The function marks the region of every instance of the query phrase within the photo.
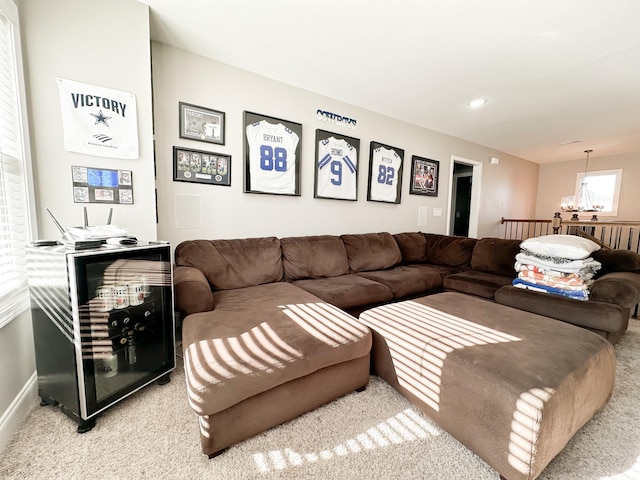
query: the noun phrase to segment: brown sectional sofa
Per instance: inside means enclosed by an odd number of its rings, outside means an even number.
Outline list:
[[[189,402],[199,417],[203,452],[212,457],[232,445],[352,391],[365,388],[369,377],[371,333],[353,317],[372,307],[444,291],[456,291],[537,313],[590,329],[614,342],[626,331],[630,308],[640,301],[640,261],[611,254],[604,272],[593,285],[594,300],[584,302],[511,288],[519,241],[490,238],[479,239],[413,232],[393,234],[383,233],[227,240],[197,240],[181,242],[175,249],[174,288],[176,308],[182,313],[182,337]]]

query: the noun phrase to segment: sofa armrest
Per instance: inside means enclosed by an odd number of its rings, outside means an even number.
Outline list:
[[[589,288],[590,294],[590,299],[594,301],[610,303],[618,305],[624,308],[632,308],[640,302],[640,274],[631,272],[613,272],[598,277]]]
[[[175,266],[173,281],[174,285],[175,307],[185,316],[194,313],[209,311],[214,310],[214,302],[211,288],[204,274],[196,268],[188,266]]]
[[[504,286],[496,291],[495,296],[496,303],[552,318],[585,328],[610,333],[624,332],[627,327],[629,311],[617,304],[590,300],[582,301],[551,294],[522,289],[511,286]]]

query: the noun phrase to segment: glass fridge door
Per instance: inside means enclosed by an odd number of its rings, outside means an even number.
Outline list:
[[[127,249],[109,253],[77,256],[74,261],[76,271],[82,371],[80,375],[84,386],[80,385],[81,411],[86,409],[86,418],[91,416],[144,385],[158,378],[175,367],[174,330],[172,295],[171,265],[168,246],[153,249],[131,250]]]

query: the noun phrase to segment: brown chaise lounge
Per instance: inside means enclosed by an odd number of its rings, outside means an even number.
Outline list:
[[[188,295],[190,301],[179,300],[179,305],[191,305],[190,314],[184,319],[182,337],[189,402],[199,418],[202,451],[212,457],[231,445],[285,422],[350,392],[364,388],[369,380],[371,333],[351,316],[308,292],[282,281],[280,242],[275,238],[254,241],[244,240],[231,241],[193,242],[177,249],[176,255],[179,265],[187,258],[200,260],[203,270],[176,268],[175,279],[184,289],[180,295]]]

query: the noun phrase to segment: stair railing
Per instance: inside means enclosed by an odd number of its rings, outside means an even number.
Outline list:
[[[588,238],[597,243],[602,247],[635,251],[640,254],[640,221],[601,221],[595,216],[590,220],[564,220],[557,211],[552,219],[510,219],[502,218],[500,223],[504,226],[503,238],[516,239],[524,239],[532,237],[553,234],[563,234],[578,235]]]

